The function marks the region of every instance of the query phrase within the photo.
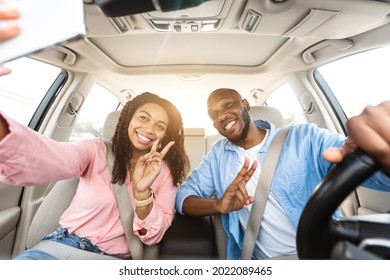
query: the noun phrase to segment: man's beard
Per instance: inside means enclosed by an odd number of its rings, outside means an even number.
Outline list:
[[[251,120],[251,118],[247,110],[244,110],[242,114],[242,120],[244,124],[244,126],[241,132],[237,137],[233,138],[229,138],[230,142],[231,142],[236,145],[240,144],[243,141],[247,138],[249,131]]]

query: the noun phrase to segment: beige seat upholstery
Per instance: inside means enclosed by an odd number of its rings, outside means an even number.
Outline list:
[[[115,131],[120,115],[121,111],[111,111],[107,116],[104,123],[103,130],[103,137],[107,138],[108,139],[114,136]]]
[[[59,222],[60,217],[62,214],[68,207],[70,203],[76,192],[79,180],[76,178],[71,178],[71,179],[60,181],[56,183],[52,189],[48,194],[38,209],[32,221],[27,237],[26,244],[26,248],[30,249],[34,246],[40,242],[41,238],[57,229]]]
[[[258,120],[260,119],[269,121],[274,124],[277,128],[280,128],[285,126],[283,117],[280,111],[274,107],[266,106],[251,106],[249,112],[253,120]]]
[[[199,165],[203,157],[206,153],[206,142],[205,129],[203,128],[184,128],[184,133],[185,137],[184,142],[185,148],[188,155],[190,161],[191,169],[190,171],[195,168]]]
[[[375,214],[384,213],[388,213],[390,209],[389,200],[390,202],[390,192],[381,191],[370,189],[363,187],[358,187],[356,190],[359,201],[359,206],[357,209],[357,215]]]

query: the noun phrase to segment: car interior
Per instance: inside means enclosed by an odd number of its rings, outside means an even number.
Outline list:
[[[83,0],[83,10],[87,34],[81,38],[72,39],[7,63],[14,71],[8,76],[0,77],[0,89],[1,111],[46,136],[61,142],[73,141],[85,137],[101,137],[108,140],[113,136],[120,111],[126,102],[144,92],[152,92],[169,100],[178,107],[183,116],[186,151],[189,155],[192,170],[198,166],[215,141],[221,139],[207,114],[206,101],[209,94],[217,88],[234,88],[251,104],[250,115],[254,120],[265,119],[282,128],[302,123],[313,123],[332,132],[347,135],[345,124],[348,118],[360,113],[363,107],[389,99],[386,66],[390,60],[390,0],[260,0],[148,1]],[[389,213],[390,209],[390,193],[366,189],[359,186],[372,172],[364,173],[366,166],[359,166],[357,158],[352,158],[353,174],[361,173],[363,177],[348,186],[340,186],[345,192],[327,196],[319,192],[307,203],[297,234],[298,259],[390,259]],[[43,185],[18,187],[0,181],[0,260],[10,260],[23,251],[37,245],[42,237],[56,229],[61,214],[69,204],[77,188],[78,178]],[[176,213],[172,225],[150,259],[187,259],[224,260],[226,236],[220,224],[220,216],[192,218]],[[356,229],[361,235],[358,240],[339,233],[356,220],[361,228]],[[330,221],[331,212],[340,207],[346,216],[345,221]],[[337,242],[326,243],[323,232],[327,232],[338,227]],[[338,184],[340,173],[329,174],[329,189]],[[353,64],[352,58],[364,56],[365,60]],[[367,55],[375,52],[379,56],[375,59]],[[317,212],[323,219],[312,217]]]

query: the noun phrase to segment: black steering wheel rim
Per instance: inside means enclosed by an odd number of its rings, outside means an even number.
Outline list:
[[[341,163],[337,164],[321,181],[318,185],[315,191],[309,199],[303,211],[298,225],[296,242],[298,257],[300,259],[329,259],[332,247],[335,241],[330,233],[330,224],[334,213],[342,202],[353,190],[382,167],[373,159],[361,150],[358,149],[348,154]]]

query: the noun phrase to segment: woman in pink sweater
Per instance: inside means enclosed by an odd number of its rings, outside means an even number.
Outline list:
[[[160,242],[164,234],[171,224],[174,213],[176,190],[186,177],[189,169],[189,161],[184,149],[184,135],[181,114],[172,103],[154,94],[146,92],[129,101],[122,110],[112,141],[112,148],[115,158],[112,175],[107,165],[106,146],[101,138],[79,140],[74,142],[56,142],[18,123],[10,117],[0,113],[0,181],[22,186],[48,183],[79,176],[80,181],[75,195],[69,207],[60,218],[58,229],[43,239],[53,241],[101,254],[107,254],[125,258],[131,258],[120,217],[117,203],[114,196],[113,183],[124,184],[127,188],[134,210],[133,230],[144,244],[151,245]],[[27,250],[17,257],[17,259],[53,259],[54,257],[44,252],[36,250]]]

